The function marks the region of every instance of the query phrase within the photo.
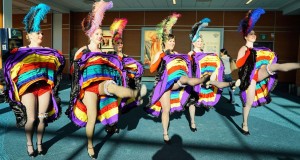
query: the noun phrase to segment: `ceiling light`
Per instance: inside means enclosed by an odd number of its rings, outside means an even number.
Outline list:
[[[176,5],[176,0],[173,0],[173,4]]]
[[[252,1],[253,0],[248,0],[246,3],[246,5],[250,4]]]

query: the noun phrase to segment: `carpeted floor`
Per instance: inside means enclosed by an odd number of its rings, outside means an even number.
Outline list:
[[[191,132],[189,125],[189,116],[187,110],[171,115],[169,133],[172,143],[171,145],[164,144],[160,119],[152,117],[146,114],[140,106],[121,116],[118,124],[120,129],[120,133],[111,136],[106,134],[103,125],[100,124],[96,125],[94,142],[97,155],[97,159],[110,160],[146,160],[150,159],[159,160],[189,160],[198,159],[202,160],[223,159],[237,160],[250,159],[293,160],[300,159],[300,98],[289,94],[281,90],[274,91],[272,95],[272,102],[264,107],[256,108],[252,108],[249,119],[250,136],[245,136],[240,133],[240,127],[242,120],[242,107],[236,90],[236,99],[237,103],[234,105],[227,103],[229,95],[225,88],[223,96],[214,109],[206,110],[202,108],[197,108],[196,113],[196,123],[198,130],[197,132]],[[34,157],[36,159],[55,160],[78,160],[89,159],[86,148],[86,143],[85,128],[79,128],[72,124],[64,113],[67,108],[69,101],[69,94],[70,90],[66,79],[60,94],[62,101],[63,113],[60,119],[51,124],[47,127],[43,141],[47,151],[46,155]],[[16,160],[29,159],[26,150],[26,140],[24,130],[15,128],[15,118],[7,103],[0,103],[0,159],[9,160],[7,159]],[[151,82],[145,82],[149,90],[153,88]],[[148,102],[148,98],[144,98],[144,104]],[[34,135],[34,143],[37,141]]]

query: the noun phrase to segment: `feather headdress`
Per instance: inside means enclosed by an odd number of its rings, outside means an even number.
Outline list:
[[[41,3],[36,6],[32,7],[25,17],[24,16],[23,22],[25,25],[25,29],[27,33],[33,32],[37,32],[41,30],[40,27],[40,23],[44,18],[46,14],[50,11],[50,7],[48,5]]]
[[[83,30],[87,36],[91,37],[91,36],[97,28],[98,29],[102,24],[102,19],[103,21],[105,11],[112,8],[113,7],[113,3],[112,1],[106,2],[102,0],[98,2],[95,2],[93,5],[93,9],[91,13],[82,21],[82,26]]]
[[[240,24],[239,25],[238,31],[242,33],[244,35],[242,36],[247,36],[253,29],[256,23],[260,17],[260,15],[265,13],[265,10],[261,8],[256,8],[258,9],[248,11],[248,12],[245,18],[241,20]]]
[[[127,23],[128,22],[126,18],[116,18],[113,22],[111,26],[110,27],[110,31],[113,36],[113,41],[116,42],[117,40],[122,38],[122,34],[125,27]]]
[[[173,26],[177,21],[177,19],[182,15],[175,13],[173,13],[173,14],[169,16],[160,23],[157,26],[157,30],[156,28],[157,35],[160,40],[161,38],[163,43],[164,42],[166,41],[166,36],[171,33],[171,30]]]
[[[208,22],[209,23],[212,21],[208,18],[205,18],[200,21],[194,24],[192,28],[191,33],[190,32],[189,36],[192,42],[196,42],[200,37],[200,30],[204,29],[203,28],[208,26]]]

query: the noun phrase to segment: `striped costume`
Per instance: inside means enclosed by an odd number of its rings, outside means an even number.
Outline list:
[[[11,54],[6,61],[4,70],[5,74],[5,80],[6,80],[9,97],[9,103],[12,108],[17,106],[21,107],[25,107],[21,102],[21,97],[27,90],[34,83],[43,81],[50,85],[52,90],[51,95],[51,100],[48,112],[48,117],[46,120],[47,123],[52,122],[57,119],[58,119],[61,113],[60,100],[58,97],[58,86],[61,79],[61,74],[65,64],[65,60],[63,56],[57,50],[48,48],[28,48],[24,48],[14,49]]]
[[[257,77],[258,77],[258,71],[261,67],[263,65],[273,64],[277,62],[277,58],[276,54],[269,49],[264,47],[260,47],[262,48],[257,48],[249,49],[253,51],[254,57],[254,63],[250,65],[254,67],[251,69],[248,75],[250,75],[248,77],[244,75],[247,74],[246,69],[249,65],[248,65],[249,61],[248,61],[252,56],[247,57],[247,60],[245,64],[240,68],[239,69],[239,76],[241,80],[244,77],[248,78],[247,79],[241,81],[244,83],[247,81],[249,85],[252,78],[258,82],[256,84],[256,88],[254,101],[252,105],[254,107],[263,106],[261,105],[267,104],[271,102],[270,92],[274,89],[277,83],[277,75],[271,75],[267,78],[261,81],[257,81]],[[241,84],[240,89],[240,97],[242,101],[243,105],[245,105],[247,98],[246,100],[247,90],[248,86]],[[245,90],[241,87],[244,86]]]
[[[119,57],[122,62],[123,66],[123,71],[122,73],[124,80],[127,83],[124,83],[124,87],[127,87],[133,89],[137,89],[139,90],[141,86],[141,80],[144,70],[144,69],[141,63],[137,61],[133,58],[129,57],[126,55],[125,54],[123,58]],[[140,102],[134,98],[123,98],[118,100],[120,101],[119,108],[122,113],[128,112],[131,109],[141,104],[140,103]]]
[[[179,80],[181,76],[186,76],[191,77],[191,65],[189,60],[188,55],[180,54],[169,54],[162,57],[159,69],[155,79],[156,81],[154,85],[154,89],[150,95],[150,99],[149,103],[145,109],[147,113],[151,114],[157,117],[159,116],[162,108],[161,104],[159,100],[165,92],[171,89],[174,84]],[[184,106],[186,105],[187,101],[192,90],[192,87],[188,86],[175,90],[171,90],[170,97],[170,102],[171,106],[170,113],[174,113],[176,111],[182,111]]]
[[[210,73],[217,72],[217,77],[216,81],[223,81],[223,78],[224,66],[218,55],[217,55],[213,53],[208,53],[198,52],[193,55],[192,54],[193,68],[193,73],[196,78],[201,78],[201,74],[202,76],[205,72]],[[198,107],[202,106],[207,107],[207,108],[212,107],[217,104],[221,96],[222,90],[213,85],[208,88],[207,89],[205,85],[200,84],[195,86],[194,85],[194,90],[197,94],[196,103],[194,104]]]
[[[87,106],[84,105],[82,101],[84,94],[85,89],[93,83],[99,83],[105,80],[113,80],[116,84],[121,86],[125,84],[122,72],[123,67],[121,62],[116,55],[111,55],[98,52],[91,52],[88,50],[82,51],[81,57],[77,57],[74,63],[72,86],[71,92],[70,105],[66,113],[73,123],[80,127],[85,127],[88,119],[87,114]],[[119,115],[118,100],[116,96],[99,95],[98,109],[97,118],[97,123],[101,122],[104,125],[112,125],[118,122]]]

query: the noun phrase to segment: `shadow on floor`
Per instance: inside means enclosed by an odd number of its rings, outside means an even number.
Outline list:
[[[178,135],[176,134],[172,136],[170,140],[171,142],[171,144],[164,144],[162,148],[153,155],[152,159],[155,160],[171,159],[174,160],[180,159],[181,160],[195,160],[195,158],[190,154],[186,151],[184,150],[183,145],[182,138]]]

